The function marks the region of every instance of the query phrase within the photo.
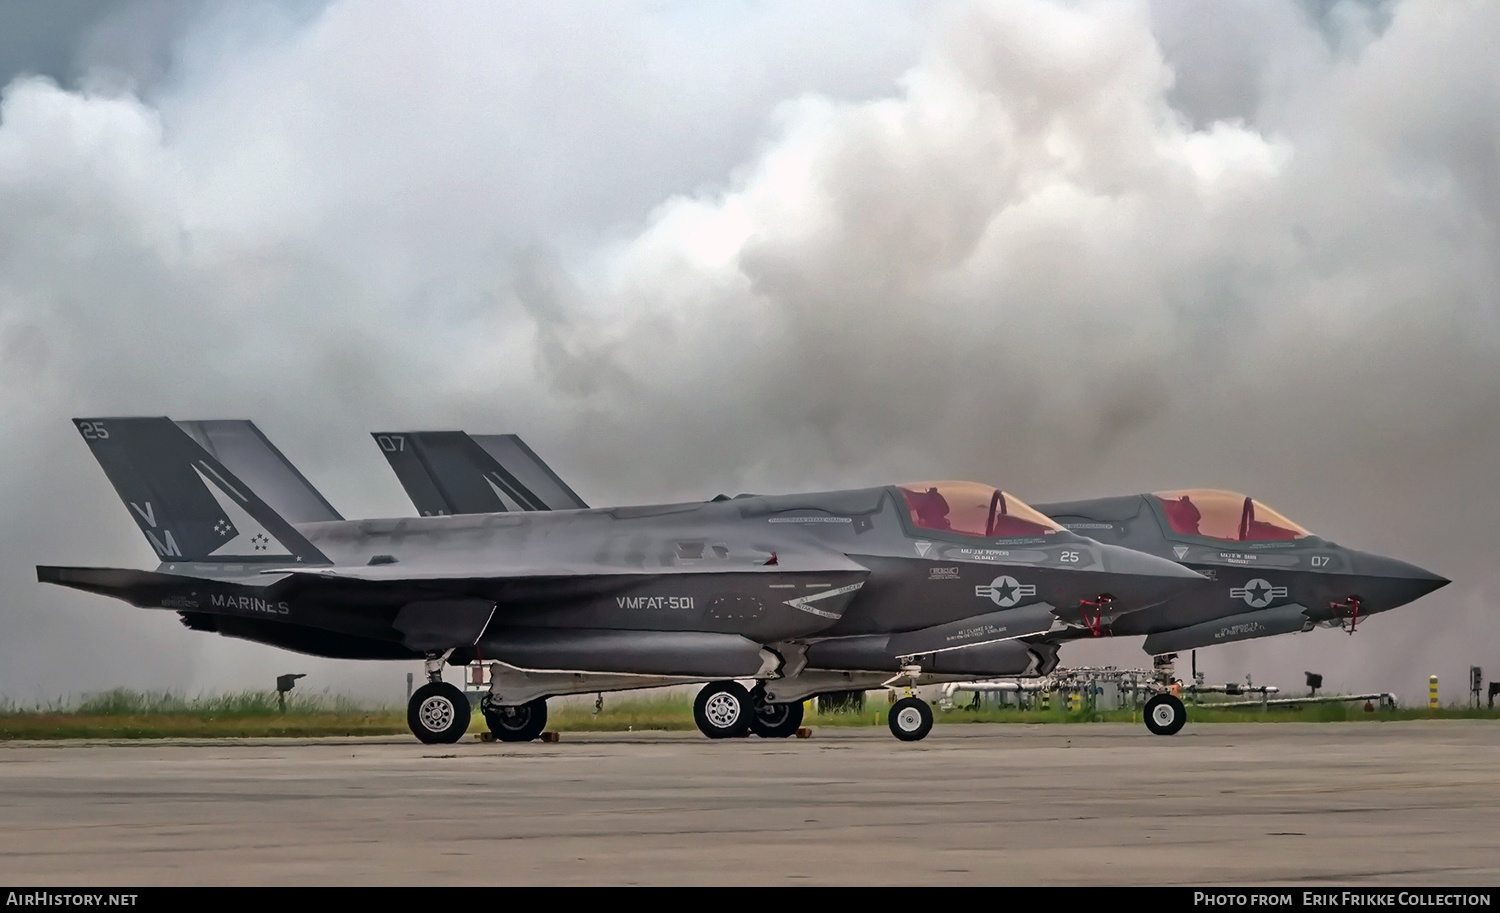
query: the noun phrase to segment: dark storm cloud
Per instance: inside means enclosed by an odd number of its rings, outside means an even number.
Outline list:
[[[1289,684],[1320,664],[1333,686],[1419,688],[1430,670],[1452,677],[1500,646],[1488,607],[1500,594],[1486,526],[1498,505],[1487,481],[1500,450],[1500,321],[1498,12],[1484,4],[1225,4],[1211,21],[1193,4],[1005,4],[718,8],[464,5],[333,4],[304,20],[248,7],[194,20],[147,100],[118,89],[89,94],[18,80],[0,105],[0,414],[17,444],[1,488],[6,603],[0,688],[56,691],[72,681],[225,684],[284,670],[285,656],[178,631],[175,620],[32,584],[31,563],[148,564],[149,554],[65,418],[75,414],[165,413],[184,418],[253,416],[347,516],[410,513],[365,432],[403,425],[520,432],[593,504],[938,478],[979,477],[1037,501],[1204,485],[1244,489],[1335,540],[1426,564],[1458,582],[1351,639],[1324,632],[1221,648],[1210,662]],[[1064,661],[1145,662],[1134,644],[1067,648]],[[401,674],[327,663],[318,674],[372,687]],[[57,664],[80,655],[91,661],[76,679]]]
[[[0,4],[0,85],[20,75],[46,76],[62,83],[72,76],[76,54],[80,43],[99,22],[129,5],[130,0],[22,0]]]

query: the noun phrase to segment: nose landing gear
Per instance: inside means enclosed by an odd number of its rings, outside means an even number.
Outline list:
[[[934,723],[934,717],[930,705],[925,701],[914,696],[908,696],[897,701],[891,706],[888,718],[888,725],[893,735],[898,739],[904,741],[919,741],[929,733]]]
[[[1157,694],[1148,700],[1144,709],[1145,724],[1150,732],[1157,735],[1175,735],[1185,724],[1187,716],[1184,704],[1179,698],[1170,694]]]
[[[919,741],[928,735],[934,723],[934,716],[930,706],[927,702],[915,696],[913,689],[921,673],[921,666],[916,664],[917,657],[900,657],[902,671],[885,684],[894,688],[899,688],[904,695],[892,704],[888,717],[888,726],[892,734],[901,741]]]
[[[1181,691],[1181,682],[1175,678],[1175,668],[1176,652],[1153,656],[1153,675],[1155,688],[1163,689],[1147,700],[1143,714],[1146,727],[1154,735],[1174,735],[1182,729],[1187,720],[1186,707],[1178,695]],[[1196,659],[1193,667],[1196,671]]]
[[[408,726],[416,737],[425,744],[449,744],[457,742],[467,731],[472,713],[467,697],[459,688],[442,680],[442,669],[451,650],[440,654],[428,654],[424,666],[429,681],[413,693],[408,703]]]

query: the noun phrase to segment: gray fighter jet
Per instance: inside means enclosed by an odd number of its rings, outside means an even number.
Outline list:
[[[1234,491],[1191,489],[1047,504],[1039,508],[1066,527],[1096,539],[1175,560],[1216,582],[1205,595],[1160,606],[1147,613],[1118,618],[1111,627],[1113,635],[1145,635],[1144,651],[1165,660],[1185,650],[1324,627],[1341,627],[1353,634],[1360,620],[1410,603],[1448,584],[1448,579],[1406,562],[1345,547],[1318,536],[1259,501]],[[1176,732],[1186,717],[1180,706],[1162,704],[1146,717],[1153,731]]]
[[[832,687],[804,670],[851,671],[913,684],[926,674],[966,677],[1055,662],[1055,654],[1019,638],[1105,624],[1121,614],[1160,604],[1206,581],[1176,563],[1075,535],[1000,490],[975,483],[938,483],[652,506],[366,520],[331,519],[321,497],[298,501],[321,518],[294,522],[260,498],[249,483],[168,418],[101,418],[74,421],[160,560],[156,570],[39,566],[37,579],[177,613],[188,627],[322,656],[364,659],[425,659],[429,680],[409,701],[408,724],[423,742],[450,742],[462,737],[470,720],[465,696],[441,677],[443,666],[492,658],[524,673],[539,696],[555,692],[559,680],[609,676],[645,676],[654,682],[713,680],[698,695],[694,710],[703,731],[726,737],[745,733],[754,714],[751,696],[735,679],[756,679],[768,703],[793,703]],[[891,708],[892,732],[904,740],[925,736],[933,719],[926,703],[908,697]],[[508,736],[534,738],[546,704],[502,694],[507,707],[526,706]],[[300,475],[260,467],[267,477],[298,487]],[[204,423],[201,438],[215,445],[214,428]]]
[[[1316,536],[1265,505],[1239,493],[1213,490],[1190,490],[1039,505],[1036,509],[1073,531],[1102,541],[1173,560],[1217,582],[1193,598],[1170,600],[1144,611],[1120,615],[1104,627],[1113,636],[1146,635],[1143,649],[1157,658],[1157,667],[1169,681],[1176,652],[1230,642],[1340,625],[1352,633],[1361,618],[1405,605],[1445,585],[1448,580],[1406,562],[1348,549]],[[376,438],[419,509],[439,503],[416,480],[430,473],[432,487],[449,492],[440,508],[447,513],[476,512],[484,503],[460,493],[485,476],[562,480],[514,436],[469,437],[461,432],[377,433]],[[1145,717],[1149,729],[1159,734],[1175,734],[1187,720],[1183,703],[1168,692],[1148,700]],[[1051,645],[1101,633],[1100,626],[1075,627],[1025,637],[1024,642]],[[545,496],[535,496],[508,509],[550,509]],[[515,441],[503,450],[489,441]],[[388,446],[399,439],[402,448]]]

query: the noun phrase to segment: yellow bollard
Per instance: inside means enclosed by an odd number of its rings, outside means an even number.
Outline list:
[[[1077,712],[1079,708],[1081,701],[1080,695],[1077,693],[1070,693],[1068,696],[1068,708],[1069,712]]]
[[[1429,677],[1429,710],[1435,710],[1439,708],[1439,701],[1438,678],[1435,674]]]

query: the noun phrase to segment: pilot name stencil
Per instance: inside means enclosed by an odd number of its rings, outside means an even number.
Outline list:
[[[1012,557],[1009,550],[961,548],[949,550],[953,556],[979,561],[1000,561]]]

